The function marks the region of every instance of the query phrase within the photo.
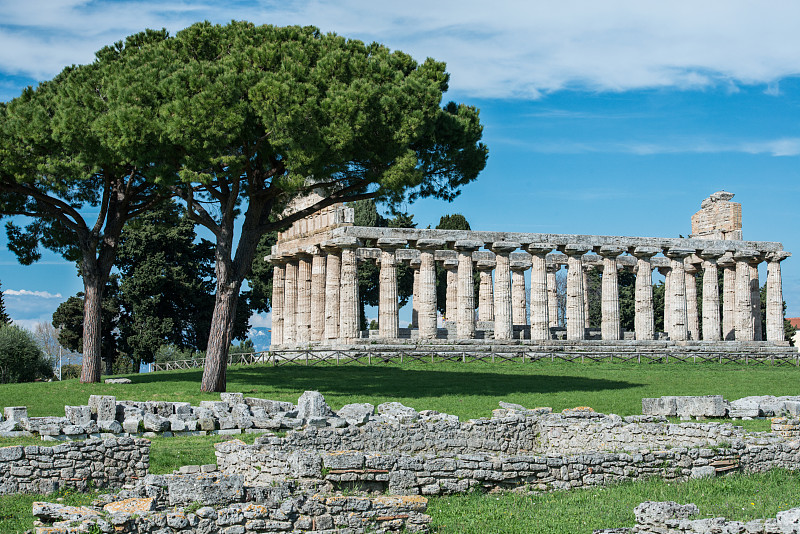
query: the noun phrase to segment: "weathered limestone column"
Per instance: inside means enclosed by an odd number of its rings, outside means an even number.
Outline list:
[[[512,318],[512,324],[517,325],[524,326],[528,324],[527,309],[526,286],[524,272],[531,267],[531,262],[523,260],[514,260],[510,261],[511,277]]]
[[[657,267],[659,272],[665,279],[664,302],[663,323],[664,321],[664,333],[669,334],[673,328],[672,323],[673,318],[672,314],[671,297],[670,299],[672,285],[671,284],[671,275],[672,269],[669,267]]]
[[[481,260],[476,262],[476,268],[479,273],[478,318],[479,322],[489,322],[494,321],[494,301],[492,273],[497,263],[493,260]]]
[[[305,252],[299,255],[298,267],[297,290],[297,307],[296,340],[299,343],[307,343],[310,339],[311,313],[311,256]]]
[[[324,332],[323,336],[325,340],[333,340],[339,337],[340,292],[341,284],[341,250],[330,242],[326,242],[321,246],[326,253],[325,286],[325,319]]]
[[[561,266],[555,263],[547,265],[547,291],[549,326],[555,328],[559,327],[558,306],[557,281],[556,274],[560,267]]]
[[[767,341],[784,341],[784,324],[781,268],[780,263],[792,254],[784,251],[780,251],[767,254],[766,259],[768,263],[767,274],[766,307],[766,329]]]
[[[294,344],[296,340],[297,304],[297,282],[298,266],[297,261],[293,256],[289,256],[285,270],[284,293],[284,317],[283,340],[284,344]]]
[[[750,268],[749,263],[755,260],[757,252],[753,250],[740,250],[733,253],[736,264],[736,293],[735,298],[736,314],[735,337],[737,341],[754,341],[754,328],[751,303],[750,272]]]
[[[754,332],[754,340],[761,341],[763,337],[761,314],[760,284],[759,280],[758,265],[762,260],[759,254],[749,265],[750,269],[751,308],[752,319]]]
[[[437,309],[436,286],[436,273],[434,255],[435,250],[444,246],[445,241],[437,239],[421,239],[417,241],[416,246],[420,251],[419,284],[419,289],[415,297],[415,303],[419,294],[419,304],[418,308],[419,318],[419,339],[435,339],[437,335]]]
[[[325,304],[326,293],[325,289],[326,281],[326,258],[319,246],[314,246],[312,250],[308,250],[312,253],[311,292],[311,320],[310,337],[311,341],[322,341],[324,338],[325,324]]]
[[[276,346],[283,344],[284,315],[284,306],[285,294],[284,290],[285,278],[285,259],[279,257],[270,259],[273,264],[273,279],[271,303],[272,311],[271,345]]]
[[[733,340],[736,338],[735,333],[737,318],[736,320],[736,265],[731,252],[726,252],[716,263],[723,268],[723,296],[722,319],[722,336],[723,340]]]
[[[692,259],[691,257],[684,260],[684,275],[686,291],[687,327],[689,338],[690,340],[700,340],[700,331],[697,302],[696,279],[696,274],[699,270],[697,265],[688,261]]]
[[[397,268],[395,251],[406,244],[406,240],[393,238],[379,238],[376,245],[381,249],[379,281],[379,336],[386,339],[395,339],[399,337],[399,308],[397,284]]]
[[[706,249],[697,254],[704,260],[703,269],[704,267],[702,297],[703,301],[702,310],[702,339],[710,341],[721,341],[720,328],[720,311],[717,260],[724,254],[724,250]]]
[[[530,332],[531,340],[550,340],[550,330],[551,322],[549,317],[548,268],[546,261],[547,254],[555,247],[551,244],[545,243],[532,243],[526,248],[532,257],[531,270],[530,305]]]
[[[651,258],[658,253],[659,249],[652,247],[635,247],[633,254],[637,260],[637,271],[635,283],[635,336],[637,340],[653,340],[655,336],[652,284],[652,273]]]
[[[457,338],[462,339],[470,339],[475,337],[474,291],[473,282],[473,266],[472,253],[484,244],[479,241],[461,240],[455,242],[454,248],[458,251],[458,282],[457,305],[458,310],[457,327]]]
[[[448,322],[457,322],[458,280],[457,270],[458,268],[458,260],[445,260],[443,264],[446,274],[446,290],[445,313],[445,320]]]
[[[672,269],[670,279],[671,287],[671,313],[673,318],[672,323],[673,331],[670,332],[670,339],[676,341],[686,341],[688,337],[686,290],[686,285],[684,265],[684,259],[695,252],[694,250],[686,249],[673,248],[667,249],[666,254],[671,260],[671,265]]]
[[[341,250],[341,275],[339,323],[339,339],[346,344],[359,337],[359,291],[358,284],[356,250],[360,244],[358,238],[340,238],[334,241]]]
[[[589,292],[589,280],[588,273],[595,268],[590,265],[583,265],[582,268],[583,299],[584,313],[584,318],[585,328],[590,328],[590,315]]]
[[[598,252],[603,258],[603,268],[601,294],[602,294],[601,303],[602,320],[601,325],[602,340],[619,340],[621,336],[619,302],[617,258],[624,251],[620,248],[611,246],[602,246]]]
[[[490,246],[496,257],[494,300],[495,315],[494,326],[494,338],[500,340],[513,339],[511,282],[509,254],[520,247],[520,243],[510,242],[495,242]]]
[[[563,251],[568,257],[566,320],[567,340],[580,340],[585,339],[585,318],[584,295],[584,275],[582,265],[582,256],[590,249],[582,245],[566,245]]]
[[[413,328],[419,328],[419,306],[420,284],[420,261],[413,259],[408,263],[413,271],[412,302],[412,315],[410,327]]]

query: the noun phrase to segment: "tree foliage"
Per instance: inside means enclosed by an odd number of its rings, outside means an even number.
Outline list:
[[[11,317],[7,314],[3,298],[2,284],[0,282],[0,325],[11,324]]]
[[[29,382],[38,379],[47,379],[53,376],[52,364],[45,356],[30,333],[14,325],[0,325],[0,383],[8,383]]]

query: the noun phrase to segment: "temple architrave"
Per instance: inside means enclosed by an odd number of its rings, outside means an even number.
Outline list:
[[[678,345],[695,344],[722,347],[728,342],[749,345],[784,347],[789,345],[784,339],[781,262],[790,256],[779,242],[743,241],[741,204],[730,201],[734,195],[720,190],[703,201],[700,210],[691,217],[692,233],[689,238],[673,238],[358,227],[353,225],[353,210],[339,203],[296,222],[281,235],[267,260],[274,264],[272,310],[272,349],[332,348],[370,343],[463,344],[486,339],[509,344],[553,344],[594,339],[612,344],[625,340],[635,343],[661,340]],[[379,330],[360,331],[357,263],[375,261],[380,267]],[[413,319],[409,328],[400,328],[398,315],[397,264],[408,263],[414,270]],[[621,330],[617,272],[625,269],[636,273],[634,332]],[[587,270],[602,272],[602,323],[599,331],[588,328]],[[664,333],[655,331],[652,276],[654,268],[666,276]],[[567,268],[565,324],[559,325],[555,273]],[[447,270],[445,313],[440,322],[437,311],[436,264]],[[767,262],[766,325],[761,322],[758,264]],[[474,271],[481,273],[476,311],[473,280]],[[696,275],[703,274],[699,313]],[[316,199],[305,199],[292,206],[296,210],[313,204]],[[531,270],[529,288],[524,275]],[[717,280],[722,269],[722,292]]]

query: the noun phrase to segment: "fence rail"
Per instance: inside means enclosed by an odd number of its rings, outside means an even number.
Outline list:
[[[602,350],[588,347],[583,349],[538,348],[534,349],[466,350],[462,347],[438,347],[434,350],[427,348],[401,347],[395,348],[365,348],[354,349],[326,349],[280,350],[233,354],[229,355],[228,365],[269,364],[275,366],[291,364],[316,365],[338,365],[357,364],[364,365],[417,362],[436,364],[445,362],[486,363],[558,361],[573,362],[602,362],[668,363],[673,362],[710,363],[752,365],[781,365],[800,366],[800,353],[784,351],[766,352],[744,351],[696,350],[687,351],[671,350],[618,348]],[[182,360],[152,364],[152,371],[162,371],[203,367],[204,359],[192,360]]]

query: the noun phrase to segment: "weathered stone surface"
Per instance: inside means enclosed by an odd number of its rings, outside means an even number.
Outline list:
[[[67,421],[72,425],[87,425],[91,420],[91,410],[89,406],[65,406],[65,413]]]
[[[682,505],[673,501],[663,502],[647,501],[639,505],[634,509],[634,513],[637,523],[644,524],[653,524],[662,523],[666,520],[671,519],[686,519],[699,513],[697,506],[693,504]]]
[[[132,382],[130,379],[126,378],[108,378],[110,379],[105,379],[104,383],[113,384],[131,384]]]
[[[202,474],[198,475],[174,476],[167,478],[167,489],[169,496],[169,504],[174,505],[184,505],[197,502],[205,506],[215,506],[243,501],[245,496],[243,480],[240,476],[234,475],[212,474]]]
[[[708,395],[706,396],[665,396],[657,399],[653,398],[643,398],[642,403],[643,415],[655,415],[689,417],[725,417],[727,413],[727,407],[722,395]]]
[[[403,424],[407,424],[419,419],[419,414],[417,411],[398,402],[389,402],[378,405],[377,410],[382,417],[396,421]]]
[[[223,392],[220,394],[221,402],[227,403],[231,408],[238,404],[244,403],[244,396],[242,393],[232,392]]]
[[[27,407],[23,406],[15,406],[11,407],[4,407],[4,419],[12,421],[20,421],[28,417],[27,411]]]
[[[145,430],[156,432],[161,432],[165,431],[170,430],[170,421],[166,418],[155,414],[149,413],[145,413],[143,420],[143,425]]]
[[[127,513],[142,513],[152,511],[156,509],[155,497],[146,497],[144,498],[131,498],[109,503],[103,506],[104,511],[111,513],[118,513],[122,512]]]
[[[292,403],[288,402],[270,400],[250,397],[243,398],[247,405],[250,406],[251,410],[256,407],[264,409],[266,413],[273,414],[292,411],[296,408]]]
[[[88,404],[93,414],[95,414],[98,421],[103,420],[115,420],[116,416],[116,396],[96,395],[91,395]]]
[[[341,418],[345,419],[349,424],[359,426],[367,423],[372,415],[374,415],[375,411],[374,405],[367,403],[355,403],[344,405],[336,414]]]
[[[312,417],[328,417],[335,414],[327,404],[322,394],[316,391],[305,391],[298,400],[298,412],[297,419],[307,420]]]

